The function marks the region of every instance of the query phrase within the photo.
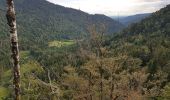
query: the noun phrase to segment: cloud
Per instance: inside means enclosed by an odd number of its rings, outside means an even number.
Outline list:
[[[68,7],[69,7],[82,10],[83,11],[87,12],[91,14],[97,13],[104,14],[105,14],[109,16],[114,16],[118,14],[119,12],[119,15],[131,15],[141,13],[148,13],[153,12],[165,6],[165,5],[170,4],[170,0],[48,0],[48,1],[61,5]]]

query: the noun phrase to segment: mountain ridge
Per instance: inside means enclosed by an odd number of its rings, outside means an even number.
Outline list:
[[[146,19],[145,18],[150,16],[152,14],[150,13],[140,13],[142,14],[138,14],[126,16],[119,16],[121,17],[115,16],[110,17],[113,18],[113,19],[118,21],[124,25],[127,26],[131,24],[140,22],[142,19]]]
[[[15,4],[17,19],[19,33],[22,33],[26,32],[30,34],[32,34],[33,33],[29,31],[31,30],[35,32],[39,32],[40,31],[36,29],[43,29],[41,30],[45,32],[43,33],[47,33],[50,31],[52,35],[55,35],[53,37],[57,37],[56,35],[62,35],[58,37],[64,38],[70,38],[75,37],[75,35],[87,33],[88,31],[87,29],[88,27],[93,25],[94,24],[98,24],[99,22],[109,28],[106,29],[106,33],[110,33],[109,34],[119,31],[121,28],[122,30],[123,25],[116,21],[115,21],[108,17],[104,15],[101,15],[97,14],[93,15],[86,13],[82,11],[71,8],[69,8],[55,4],[49,2],[45,0],[15,0]],[[1,2],[0,8],[3,9],[5,8],[5,0],[1,0],[0,2]],[[25,30],[23,32],[22,28],[23,29]],[[34,26],[34,28],[32,27],[30,26]],[[20,27],[21,27],[22,27],[21,30]],[[38,34],[37,34],[38,36],[40,35]],[[51,32],[53,31],[54,33]]]
[[[82,99],[92,99],[97,100],[100,98],[104,100],[110,100],[114,99],[125,100],[133,100],[134,98],[138,100],[158,100],[169,100],[170,90],[169,88],[170,84],[170,26],[170,4],[168,6],[154,13],[150,16],[137,23],[132,24],[122,31],[112,36],[102,38],[94,33],[95,36],[91,38],[87,38],[74,44],[74,41],[56,41],[49,42],[42,38],[44,40],[36,40],[44,43],[40,45],[34,43],[26,44],[32,42],[29,36],[28,41],[29,42],[23,42],[27,40],[22,40],[22,45],[31,46],[36,46],[35,49],[21,49],[20,53],[21,77],[21,96],[23,100],[28,99],[35,100],[48,99],[46,100],[52,99],[56,100],[59,99],[63,100]],[[0,67],[2,71],[0,69],[0,98],[5,99],[12,99],[13,97],[12,83],[11,79],[12,75],[11,66],[6,64],[9,63],[10,52],[5,52],[11,49],[5,47],[0,43],[0,58]],[[29,31],[32,32],[38,37],[36,33],[41,32],[40,36],[45,34],[42,33],[40,29]],[[38,20],[43,23],[44,20],[34,17],[34,10],[32,15],[28,17],[32,16],[37,20],[30,19],[28,20],[34,21]],[[0,21],[0,24],[2,28],[6,29],[4,21]],[[23,17],[19,17],[24,15],[23,19],[29,16],[18,13],[18,19]],[[31,28],[35,28],[35,25],[40,25],[35,23],[29,23]],[[92,20],[98,24],[98,18],[95,16]],[[0,42],[4,40],[3,34],[0,34]],[[5,46],[9,47],[8,39]],[[66,43],[67,47],[60,47]],[[49,23],[44,23],[45,26],[47,27]],[[31,38],[36,39],[33,34]],[[22,26],[18,25],[20,30]],[[47,34],[47,37],[52,35]],[[44,19],[47,17],[43,15]],[[48,21],[54,21],[53,19]],[[18,35],[21,35],[20,31]],[[50,37],[55,39],[54,37]]]

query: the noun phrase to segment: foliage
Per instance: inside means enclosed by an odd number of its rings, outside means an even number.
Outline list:
[[[112,36],[114,37],[103,35],[105,27],[97,27],[101,24],[93,25],[89,28],[89,38],[86,37],[80,40],[63,41],[59,41],[58,37],[55,37],[56,34],[54,28],[46,28],[49,30],[41,30],[42,27],[38,28],[40,24],[39,21],[43,23],[44,27],[48,27],[47,23],[40,19],[39,20],[34,16],[40,9],[31,10],[26,10],[27,6],[30,9],[36,5],[44,10],[48,10],[41,5],[47,5],[45,2],[40,5],[36,4],[42,0],[36,0],[33,4],[31,0],[27,1],[23,0],[16,5],[21,5],[28,3],[24,10],[31,13],[32,18],[30,22],[36,18],[35,23],[29,23],[26,27],[30,26],[32,28],[21,36],[21,53],[20,51],[21,59],[21,79],[22,99],[27,100],[45,99],[50,100],[69,100],[73,99],[78,100],[82,99],[93,100],[130,100],[135,99],[139,100],[148,99],[161,99],[169,96],[170,66],[170,54],[169,19],[170,5],[153,14],[140,22],[130,26],[121,32]],[[2,42],[1,48],[3,48],[0,52],[4,55],[0,57],[0,68],[2,69],[0,72],[0,95],[5,96],[7,99],[12,98],[12,72],[10,67],[9,58],[10,51],[6,51],[4,47],[8,47],[8,43]],[[21,18],[30,18],[27,14],[23,17],[18,17],[19,21],[25,21]],[[7,37],[4,33],[0,31],[4,40],[7,41]],[[51,19],[53,10],[47,11]],[[94,21],[98,22],[100,18],[95,16]],[[65,13],[68,10],[74,11],[75,10],[63,8]],[[58,6],[51,6],[48,7],[59,9]],[[70,33],[72,28],[65,26],[69,29],[67,33]],[[79,19],[70,19],[76,22],[76,20],[83,21]],[[28,30],[20,24],[23,30]],[[76,25],[72,23],[68,24],[76,27]],[[58,15],[64,17],[62,12]],[[74,15],[81,11],[75,11]],[[41,16],[41,11],[40,16],[47,18],[42,14]],[[68,18],[73,15],[68,14]],[[26,34],[28,31],[31,34]],[[22,14],[17,16],[24,16]],[[48,31],[51,35],[47,34]],[[68,21],[66,18],[64,21]],[[79,16],[78,18],[83,18]],[[63,45],[65,46],[58,46]]]

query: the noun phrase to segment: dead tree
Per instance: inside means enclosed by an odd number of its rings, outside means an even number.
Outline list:
[[[7,4],[7,12],[6,16],[8,23],[8,24],[10,28],[10,32],[11,36],[10,34],[11,46],[12,55],[13,63],[13,73],[14,77],[13,82],[15,93],[15,95],[14,100],[20,100],[20,70],[19,59],[19,55],[18,40],[17,31],[16,22],[16,18],[15,13],[14,4],[13,0],[6,0]]]

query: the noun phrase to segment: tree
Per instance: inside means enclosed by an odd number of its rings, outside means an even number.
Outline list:
[[[13,0],[6,0],[7,2],[7,12],[6,16],[8,23],[8,24],[10,28],[11,38],[10,36],[11,42],[11,47],[13,62],[13,72],[14,78],[13,83],[14,85],[15,95],[14,99],[16,100],[20,100],[20,70],[19,59],[19,55],[18,40],[17,34],[16,19],[14,5],[14,4]]]
[[[97,61],[96,62],[100,75],[100,100],[103,100],[103,70],[104,72],[103,68],[103,64],[102,60],[104,56],[105,47],[104,49],[102,45],[103,44],[103,40],[104,36],[105,28],[104,24],[101,24],[100,27],[101,28],[97,30],[97,29],[96,25],[95,25],[88,29],[91,34],[91,39],[93,46],[95,50],[96,58]]]

